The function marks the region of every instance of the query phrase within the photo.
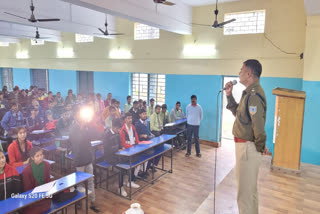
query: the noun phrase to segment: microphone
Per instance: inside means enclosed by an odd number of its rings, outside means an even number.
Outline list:
[[[236,79],[235,81],[234,79],[231,83],[233,84],[231,85],[236,85],[237,83]],[[226,90],[225,86],[224,88],[219,91],[222,92],[224,90]]]

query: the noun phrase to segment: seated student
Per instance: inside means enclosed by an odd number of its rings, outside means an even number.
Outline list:
[[[39,147],[35,147],[31,149],[30,153],[31,161],[22,172],[22,176],[23,186],[24,192],[27,191],[34,189],[36,187],[50,182],[50,166],[49,162],[45,161],[43,156],[43,152],[41,148]],[[45,212],[50,209],[51,203],[51,199],[44,199],[31,205],[23,209],[23,214],[40,214]]]
[[[109,117],[105,120],[105,128],[107,129],[111,129],[112,127],[112,123],[113,119],[118,118],[120,118],[117,115],[117,109],[115,107],[111,106],[109,108],[110,113]]]
[[[140,119],[135,123],[135,127],[137,131],[139,138],[140,141],[145,141],[149,140],[155,136],[150,132],[149,127],[146,120],[147,118],[147,114],[145,110],[143,109],[141,109],[139,113],[140,117]],[[159,157],[154,158],[154,162],[156,166],[157,166],[161,158],[161,156],[157,156]],[[146,167],[147,171],[150,167],[153,161],[151,160],[149,162],[148,160],[147,169]]]
[[[120,116],[122,112],[120,108],[120,101],[117,100],[115,104],[115,106],[116,108],[119,113]]]
[[[182,108],[181,110],[181,105],[180,101],[177,101],[175,108],[172,109],[170,114],[170,118],[171,122],[175,122],[176,121],[184,118],[185,117]]]
[[[139,137],[140,142],[141,141],[145,141],[149,140],[155,136],[150,132],[150,130],[146,120],[147,119],[147,115],[146,110],[142,109],[139,111],[139,115],[140,119],[135,123],[135,127]]]
[[[145,101],[143,101],[143,104],[142,109],[143,109],[147,111],[147,102]]]
[[[128,112],[129,112],[129,111],[133,106],[131,103],[131,98],[132,100],[131,96],[127,96],[127,102],[124,107],[124,114]]]
[[[160,116],[160,112],[161,108],[160,105],[156,105],[155,110],[155,112],[151,115],[150,120],[150,129],[153,134],[157,137],[161,135],[162,135],[163,131],[163,125],[162,120]]]
[[[62,96],[61,98],[61,92],[57,92],[55,99],[56,105],[59,107],[64,106],[64,100]]]
[[[76,103],[76,97],[73,93],[72,89],[69,89],[68,92],[68,94],[66,98],[65,99],[65,105],[70,104],[72,105]]]
[[[79,109],[75,115],[75,119],[71,127],[70,131],[69,140],[71,144],[72,149],[71,150],[74,156],[73,161],[74,166],[76,167],[76,171],[79,171],[88,173],[93,174],[93,153],[91,143],[92,139],[93,140],[99,139],[100,135],[90,123],[93,117],[88,114],[83,114],[82,109]],[[88,190],[92,192],[89,196],[91,202],[90,209],[96,212],[100,211],[98,207],[96,206],[95,201],[95,197],[94,178],[90,178],[88,182]],[[92,111],[92,116],[95,109],[84,106],[84,108],[87,108]]]
[[[21,107],[22,111],[23,110],[27,108],[28,101],[28,98],[26,90],[21,90],[21,92],[19,94],[19,103]]]
[[[152,114],[153,114],[155,110],[155,105],[154,107],[155,101],[152,97],[152,99],[150,99],[150,105],[151,106],[147,107],[147,117],[150,118]]]
[[[54,120],[53,117],[52,112],[49,110],[46,111],[46,116],[47,120],[46,124],[44,128],[46,130],[54,130],[56,129],[56,125],[58,121],[59,120]]]
[[[162,121],[163,126],[168,123],[170,123],[169,111],[168,113],[167,109],[167,105],[165,104],[163,104],[161,108],[160,117],[160,118]]]
[[[27,121],[27,129],[30,133],[31,132],[34,130],[38,130],[42,129],[44,125],[44,121],[42,120],[41,119],[41,118],[38,113],[38,109],[32,108],[31,111],[31,115],[28,117],[26,123]]]
[[[119,159],[119,156],[118,156],[114,154],[122,149],[122,147],[120,142],[120,138],[119,133],[121,129],[122,125],[120,119],[116,118],[112,120],[112,128],[107,128],[103,136],[104,150],[104,157],[107,162],[113,166],[120,163],[124,162]],[[119,188],[119,194],[121,191],[121,195],[125,197],[127,196],[127,192],[125,190],[123,186],[123,176],[120,177]]]
[[[3,94],[4,93],[0,91],[0,109],[4,109],[8,110],[9,106],[8,107],[8,102],[5,98],[4,100]]]
[[[48,110],[49,104],[49,103],[53,103],[55,100],[51,91],[49,91],[48,94],[48,96],[44,98],[43,103],[43,107],[44,111]]]
[[[140,99],[138,101],[138,108],[140,111],[143,107],[143,101],[144,100]]]
[[[13,167],[6,163],[6,158],[4,153],[1,149],[0,152],[0,201],[5,200],[11,197],[12,194],[16,194],[21,192],[21,180],[19,174],[16,169],[17,168]]]
[[[58,109],[56,107],[56,103],[54,102],[49,102],[48,107],[47,111],[48,110],[50,110],[52,112],[53,118],[54,119],[59,119],[61,117],[61,113],[59,113]]]
[[[110,106],[106,106],[106,107],[103,112],[102,115],[102,120],[104,121],[109,117],[110,113],[109,109],[111,105],[112,106],[116,108],[116,100],[114,99],[111,100],[111,104]],[[117,111],[117,117],[120,117],[119,111]]]
[[[111,105],[112,97],[112,93],[108,93],[107,95],[107,99],[105,100],[104,101],[105,107],[110,106]]]
[[[95,105],[94,103],[95,111],[96,113],[100,115],[102,115],[103,112],[105,108],[104,103],[105,102],[101,99],[101,95],[102,94],[98,93],[96,95]]]
[[[30,141],[26,140],[27,135],[26,128],[22,127],[17,127],[16,130],[17,135],[17,139],[14,141],[9,145],[8,150],[9,164],[14,167],[22,166],[30,162],[30,157],[29,152],[33,147],[32,143]]]
[[[56,126],[56,130],[55,132],[56,136],[60,137],[63,136],[69,136],[70,128],[72,123],[72,119],[68,111],[64,111],[60,119],[58,121]]]
[[[10,129],[14,128],[18,126],[25,125],[23,124],[24,120],[22,113],[19,111],[17,103],[12,103],[11,106],[10,111],[7,112],[4,116],[1,121],[1,125],[2,127],[5,131],[5,135],[7,135],[9,133]]]
[[[133,146],[134,145],[139,144],[139,138],[136,130],[134,126],[133,124],[132,126],[132,116],[129,112],[125,114],[125,123],[122,128],[120,132],[120,141],[123,148],[129,148]],[[140,186],[134,182],[136,175],[137,177],[141,167],[140,165],[134,169],[134,173],[132,177],[131,186],[134,188],[139,188]],[[129,182],[128,185],[129,187]]]
[[[140,118],[139,115],[138,101],[134,101],[133,103],[133,107],[129,110],[129,112],[132,116],[132,123],[135,124],[139,119]]]

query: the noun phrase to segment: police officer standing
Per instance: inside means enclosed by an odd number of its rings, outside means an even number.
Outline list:
[[[239,75],[240,83],[244,85],[246,88],[243,92],[239,104],[235,102],[232,92],[233,87],[231,81],[225,85],[228,103],[227,107],[233,114],[236,118],[234,123],[233,130],[236,152],[236,167],[237,189],[237,198],[239,213],[242,214],[259,214],[257,182],[258,174],[262,155],[268,151],[265,145],[266,141],[266,134],[264,129],[266,118],[266,105],[267,105],[264,91],[260,85],[260,77],[262,70],[262,66],[258,60],[251,59],[244,62]]]

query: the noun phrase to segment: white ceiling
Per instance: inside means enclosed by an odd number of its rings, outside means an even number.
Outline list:
[[[191,6],[201,6],[213,4],[216,4],[216,0],[181,0],[186,4],[187,4]],[[218,3],[223,3],[228,2],[239,1],[241,0],[218,0]]]
[[[30,8],[30,0],[0,0],[0,35],[0,41],[9,40],[13,42],[20,38],[29,38],[35,36],[35,27],[39,27],[40,37],[48,37],[47,41],[61,41],[61,36],[60,32],[70,32],[98,36],[98,27],[104,29],[104,23],[107,15],[108,21],[108,29],[110,33],[117,32],[116,25],[116,17],[120,17],[135,22],[139,22],[165,30],[182,34],[191,34],[192,10],[192,6],[201,6],[211,4],[215,4],[216,0],[169,0],[177,5],[170,7],[159,4],[155,4],[150,0],[69,0],[34,0],[36,18],[60,18],[61,22],[51,22],[31,23],[26,20],[18,18],[5,14],[5,11],[29,18],[31,13]],[[304,0],[307,15],[320,15],[320,0]],[[231,2],[241,0],[218,0],[219,3]]]
[[[311,16],[312,15],[319,15],[320,13],[320,0],[304,0],[305,4],[306,11],[307,15]]]

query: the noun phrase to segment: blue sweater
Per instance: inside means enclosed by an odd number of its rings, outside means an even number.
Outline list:
[[[19,111],[18,113],[14,114],[12,110],[11,110],[7,112],[6,113],[2,119],[1,124],[2,127],[7,131],[9,131],[11,128],[23,125],[24,121],[23,121],[24,119],[22,113]]]
[[[149,128],[149,124],[147,121],[147,126],[146,126],[142,123],[141,123],[140,119],[135,123],[135,127],[139,137],[139,140],[142,141],[149,140],[147,139],[141,138],[140,135],[144,134],[148,136],[148,138],[151,134],[152,135]]]

